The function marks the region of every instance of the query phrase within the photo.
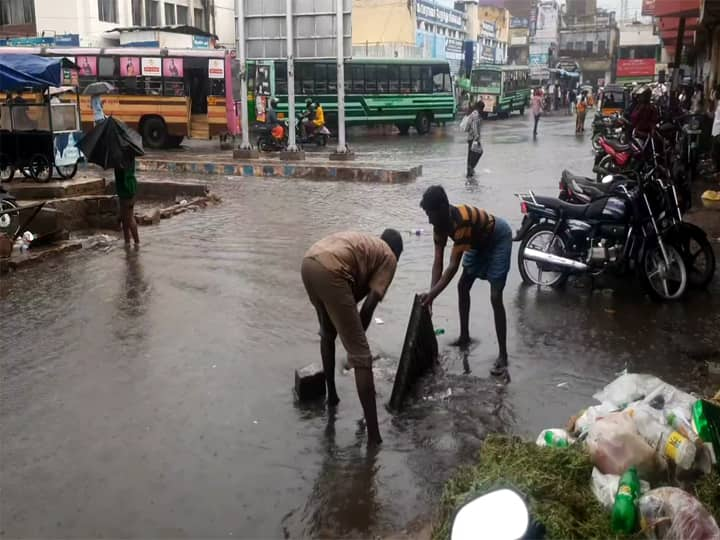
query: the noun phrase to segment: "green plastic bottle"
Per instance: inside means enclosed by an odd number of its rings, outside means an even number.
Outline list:
[[[551,430],[546,430],[544,436],[544,441],[548,447],[563,448],[567,448],[569,445],[569,443],[566,436],[564,437],[555,433]]]
[[[693,420],[694,426],[700,438],[706,442],[712,442],[712,436],[706,413],[706,406],[703,400],[697,400],[693,407]]]
[[[435,335],[443,335],[445,334],[445,330],[442,328],[438,328],[436,329],[435,330]]]
[[[627,534],[633,534],[638,529],[638,514],[637,503],[640,492],[640,483],[636,467],[632,466],[621,477],[612,512],[612,527],[615,532]]]

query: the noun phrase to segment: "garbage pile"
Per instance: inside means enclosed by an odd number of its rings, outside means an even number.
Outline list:
[[[712,513],[687,490],[705,475],[711,474],[720,454],[720,405],[694,397],[651,375],[625,373],[593,396],[601,403],[589,407],[571,419],[565,429],[551,429],[541,432],[535,444],[542,447],[567,448],[578,445],[587,452],[594,467],[589,481],[595,497],[608,512],[612,530],[617,534],[633,534],[641,530],[650,539],[720,539],[720,530]]]

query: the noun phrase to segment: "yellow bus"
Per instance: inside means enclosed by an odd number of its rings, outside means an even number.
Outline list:
[[[113,85],[117,91],[103,96],[103,108],[105,115],[119,118],[142,134],[144,144],[151,149],[178,146],[185,137],[208,139],[216,136],[239,133],[239,125],[233,94],[231,68],[232,54],[224,49],[211,50],[140,48],[108,48],[0,47],[0,54],[35,54],[54,57],[65,57],[79,66],[78,79],[80,92],[92,82],[105,81]],[[86,130],[94,124],[89,95],[81,95],[80,104],[82,127]]]

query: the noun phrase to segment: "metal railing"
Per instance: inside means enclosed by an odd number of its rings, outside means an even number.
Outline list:
[[[389,42],[379,43],[367,42],[363,44],[353,44],[352,49],[352,57],[359,57],[382,58],[424,58],[424,48],[416,45],[407,43]]]

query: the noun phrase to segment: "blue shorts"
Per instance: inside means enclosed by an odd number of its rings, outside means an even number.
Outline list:
[[[506,221],[496,217],[494,230],[486,245],[480,249],[473,249],[466,252],[462,261],[464,272],[470,277],[489,281],[492,286],[499,288],[504,288],[511,264],[512,244],[512,229]]]

